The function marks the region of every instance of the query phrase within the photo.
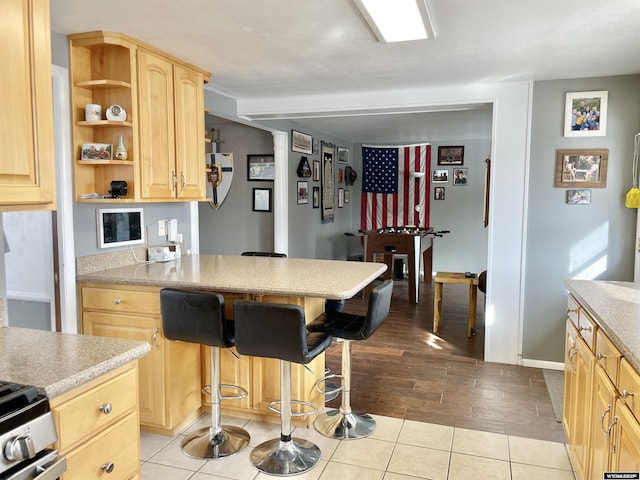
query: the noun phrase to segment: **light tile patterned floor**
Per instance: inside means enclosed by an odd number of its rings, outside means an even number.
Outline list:
[[[300,480],[413,480],[423,479],[444,480],[575,480],[564,444],[379,416],[374,416],[377,423],[376,432],[370,437],[358,440],[340,441],[327,438],[312,429],[296,428],[292,436],[311,440],[319,446],[322,452],[322,458],[318,466],[304,474],[295,477]],[[183,435],[194,429],[209,425],[209,416],[205,415],[178,436],[170,437],[142,432],[141,436],[142,480],[263,480],[274,477],[260,473],[249,462],[250,449],[265,440],[279,437],[279,423],[268,423],[223,416],[223,424],[242,426],[251,434],[250,446],[236,455],[219,460],[208,461],[194,460],[181,453],[180,445]]]

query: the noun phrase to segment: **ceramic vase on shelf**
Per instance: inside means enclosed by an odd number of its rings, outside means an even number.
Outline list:
[[[120,160],[126,160],[128,156],[126,148],[124,142],[124,135],[119,135],[118,138],[118,142],[117,147],[115,153],[115,159]]]

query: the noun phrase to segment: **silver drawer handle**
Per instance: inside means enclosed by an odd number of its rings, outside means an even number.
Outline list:
[[[120,298],[116,298],[113,303],[117,305],[121,304],[121,300]]]
[[[592,326],[588,326],[586,327],[580,327],[580,331],[586,331],[591,332],[592,330]]]
[[[101,467],[101,469],[107,473],[112,473],[115,467],[113,463],[109,462],[104,464]]]
[[[99,406],[98,408],[104,415],[111,413],[112,409],[113,408],[111,403],[107,403]]]
[[[574,313],[578,313],[578,308],[573,309],[569,308],[567,308],[566,312],[567,314]]]
[[[605,417],[611,410],[612,405],[611,407],[610,403],[607,407],[607,409],[605,409],[601,415],[600,422],[601,428],[605,434],[608,434],[608,432],[604,425],[604,421]]]
[[[624,399],[628,397],[633,397],[635,396],[634,392],[630,392],[625,389],[623,389],[621,397]]]
[[[603,353],[598,352],[596,355],[596,360],[600,360],[608,358],[606,357],[608,356],[601,354]]]

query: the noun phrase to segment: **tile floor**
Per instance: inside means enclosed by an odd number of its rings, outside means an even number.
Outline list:
[[[314,469],[296,477],[300,480],[415,480],[422,479],[445,480],[504,480],[575,480],[565,445],[560,443],[374,415],[377,423],[376,432],[370,437],[357,440],[340,441],[327,438],[312,429],[296,428],[292,436],[309,439],[318,445],[322,452],[322,459]],[[205,480],[222,479],[245,480],[263,480],[271,477],[257,471],[249,462],[250,449],[265,440],[278,437],[280,425],[235,417],[223,416],[223,424],[242,426],[251,434],[250,446],[236,455],[219,460],[203,461],[186,457],[180,450],[181,438],[190,431],[208,425],[209,416],[205,415],[179,435],[170,437],[142,432],[141,437],[142,480]]]

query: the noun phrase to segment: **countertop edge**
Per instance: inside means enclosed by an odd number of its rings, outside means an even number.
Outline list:
[[[49,398],[54,398],[74,389],[88,382],[112,371],[126,364],[137,360],[150,352],[151,348],[148,343],[144,343],[136,347],[133,347],[127,351],[86,369],[78,372],[52,384],[42,387]]]

